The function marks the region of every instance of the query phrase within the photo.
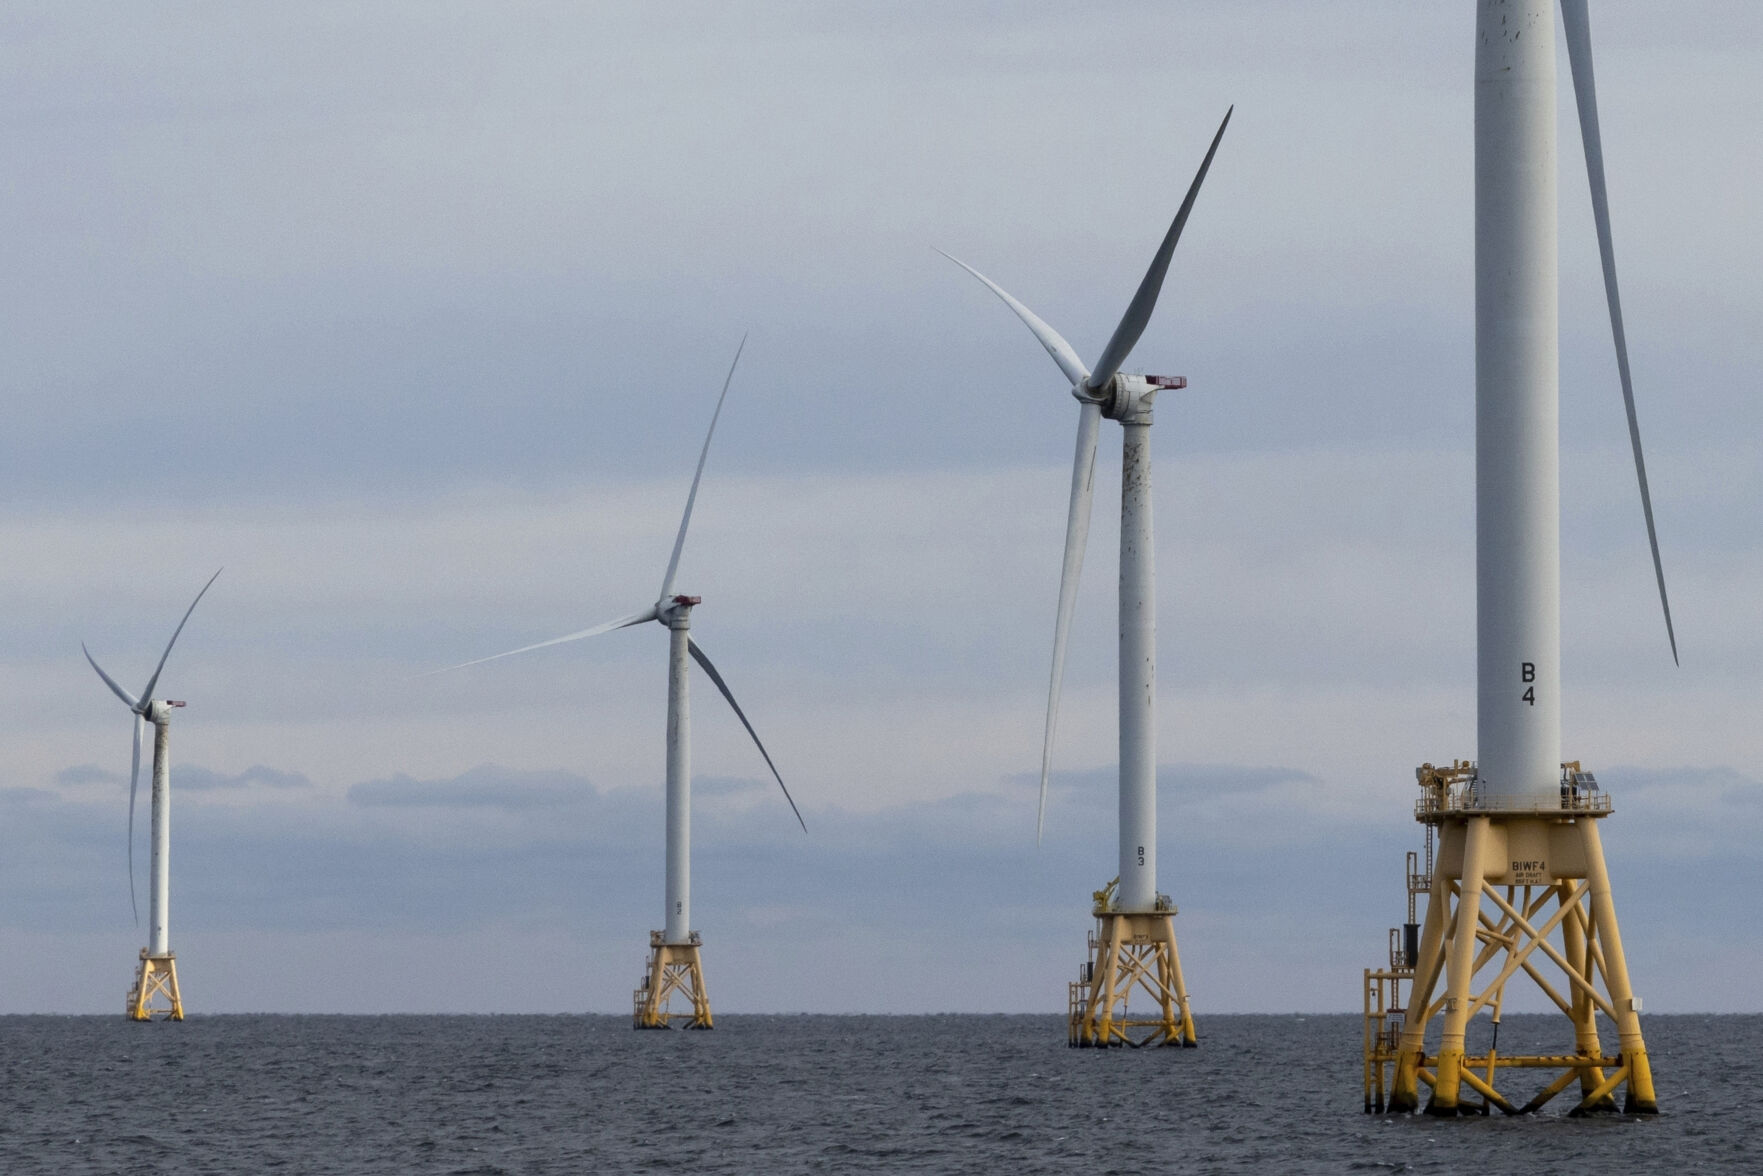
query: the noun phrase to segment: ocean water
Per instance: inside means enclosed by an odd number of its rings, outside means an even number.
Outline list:
[[[1331,1173],[1763,1172],[1762,1016],[1648,1016],[1644,1022],[1664,1114],[1567,1119],[1565,1099],[1544,1115],[1450,1120],[1363,1114],[1358,1016],[1200,1016],[1197,1050],[1068,1050],[1062,1018],[1043,1016],[720,1016],[715,1032],[637,1033],[615,1016],[263,1016],[197,1016],[182,1024],[131,1025],[120,1017],[0,1017],[0,1173],[425,1173],[684,1172]],[[1508,1017],[1501,1050],[1562,1027],[1557,1019]]]

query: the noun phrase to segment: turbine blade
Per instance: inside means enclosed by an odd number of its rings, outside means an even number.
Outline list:
[[[505,652],[427,672],[416,677],[425,677],[505,658],[547,647],[592,637],[621,628],[657,619],[658,613],[655,606],[650,606],[641,612],[617,619],[591,628]]]
[[[1562,0],[1563,23],[1568,50],[1595,220],[1602,269],[1631,444],[1657,586],[1674,664],[1679,661],[1644,461],[1619,296],[1597,107],[1588,14],[1586,0]]]
[[[1075,453],[1065,549],[1062,569],[1044,738],[1039,800],[1037,812],[1037,846],[1042,840],[1051,755],[1055,734],[1069,629],[1074,610],[1090,521],[1097,439],[1101,414],[1100,406],[1092,402],[1082,402]]]
[[[722,694],[754,742],[771,771],[804,832],[807,832],[805,822],[770,756],[724,680],[694,639],[688,638],[688,647],[691,655]]]
[[[136,795],[142,740],[145,722],[143,717],[137,713],[134,720],[133,759],[132,764],[129,800],[128,843],[127,851],[131,906],[136,926],[140,925],[133,870],[133,825],[136,802]]]
[[[1142,335],[1156,303],[1175,248],[1235,106],[1226,114],[1173,221],[1113,336],[1108,343],[1085,385],[1092,391],[1100,391],[1116,374]]]
[[[665,577],[658,600],[665,602],[672,594],[676,574],[712,437],[734,372],[748,337],[744,334],[724,382],[710,425],[705,438]]]
[[[990,289],[1024,322],[1074,385],[1088,379],[1089,372],[1066,340],[1024,305],[985,276],[965,263],[939,249],[937,252],[975,277]]]
[[[142,703],[151,701],[151,696],[171,650],[197,604],[224,568],[216,572],[198,593],[185,613],[167,646],[152,676],[141,694]]]
[[[82,649],[89,663],[113,692],[133,710],[137,709],[140,705],[140,700],[125,690],[96,663],[82,641]]]

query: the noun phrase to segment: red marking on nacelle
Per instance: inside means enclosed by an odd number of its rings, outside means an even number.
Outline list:
[[[1148,375],[1144,378],[1153,386],[1168,389],[1180,389],[1189,386],[1186,377],[1176,376],[1166,376]]]

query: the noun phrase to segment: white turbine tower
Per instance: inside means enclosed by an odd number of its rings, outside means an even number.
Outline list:
[[[129,803],[128,866],[132,908],[135,903],[133,864],[133,826],[144,724],[152,723],[155,729],[151,798],[151,847],[149,888],[150,942],[140,952],[135,985],[128,995],[126,1011],[130,1019],[147,1021],[157,1012],[172,1020],[184,1020],[174,954],[169,947],[169,865],[170,831],[169,730],[171,709],[185,707],[185,702],[152,697],[172,647],[202,597],[221,572],[217,570],[189,606],[167,645],[156,668],[138,697],[128,692],[101,668],[82,642],[82,650],[94,670],[135,716]]]
[[[1475,66],[1476,417],[1478,761],[1422,768],[1420,818],[1442,841],[1431,879],[1410,880],[1411,893],[1429,892],[1426,920],[1406,965],[1414,970],[1390,1097],[1391,1109],[1416,1109],[1421,1080],[1433,1084],[1429,1113],[1452,1116],[1466,1109],[1463,1085],[1504,1111],[1536,1109],[1577,1079],[1582,1096],[1574,1112],[1613,1109],[1615,1089],[1626,1083],[1627,1110],[1652,1113],[1656,1106],[1649,1062],[1626,965],[1598,826],[1611,807],[1590,773],[1561,758],[1556,57],[1553,0],[1477,0]],[[1585,0],[1561,1],[1620,382],[1657,585],[1674,662],[1676,649],[1644,466],[1617,285]],[[1490,1009],[1496,1029],[1506,984],[1522,968],[1570,1016],[1576,1052],[1497,1060],[1517,1069],[1561,1067],[1557,1080],[1521,1108],[1494,1090],[1495,1055],[1468,1055],[1465,1032],[1475,1011]],[[1619,1050],[1606,1058],[1596,1025],[1599,1012],[1614,1022]],[[1427,1025],[1442,1013],[1439,1053],[1425,1055]],[[1481,992],[1473,989],[1476,973],[1499,963],[1501,944],[1507,960]],[[1536,966],[1546,957],[1561,970],[1559,990],[1545,983]]]
[[[720,673],[689,633],[691,610],[702,598],[675,593],[675,580],[710,442],[745,342],[743,337],[722,388],[701,452],[657,602],[636,613],[567,635],[452,667],[457,669],[591,637],[654,620],[669,630],[666,778],[665,929],[651,933],[651,951],[644,983],[634,994],[634,1019],[637,1028],[668,1028],[673,1020],[685,1021],[690,1028],[711,1029],[713,1021],[702,972],[699,934],[691,929],[690,862],[690,746],[688,657],[696,661],[730,706],[763,757],[805,833],[807,828],[773,761]],[[690,1002],[691,1013],[675,1014],[669,1011],[670,997],[677,993]]]
[[[992,290],[1028,327],[1063,372],[1080,407],[1044,738],[1036,838],[1041,836],[1067,641],[1089,526],[1097,436],[1103,416],[1123,426],[1123,454],[1119,599],[1119,870],[1116,882],[1096,893],[1096,954],[1072,992],[1070,1039],[1073,1045],[1197,1044],[1172,930],[1174,909],[1157,888],[1155,693],[1156,682],[1154,550],[1149,439],[1154,396],[1162,389],[1186,387],[1184,378],[1127,374],[1119,371],[1149,322],[1174,251],[1231,115],[1227,111],[1176,215],[1122,319],[1093,370],[1086,368],[1066,340],[1015,298],[969,265],[949,257]],[[1160,1006],[1152,1020],[1127,1020],[1127,999],[1135,985],[1144,988]],[[1128,1031],[1143,1026],[1152,1032],[1135,1042]]]

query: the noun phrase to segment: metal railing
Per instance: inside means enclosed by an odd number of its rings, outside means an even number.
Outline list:
[[[1490,794],[1471,787],[1465,787],[1440,794],[1432,792],[1415,802],[1415,814],[1417,818],[1450,813],[1587,813],[1607,814],[1613,811],[1610,796],[1602,791],[1565,790],[1558,795],[1502,795]]]

